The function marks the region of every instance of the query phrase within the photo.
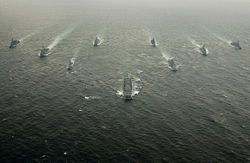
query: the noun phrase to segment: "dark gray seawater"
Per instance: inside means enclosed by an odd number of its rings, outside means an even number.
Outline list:
[[[221,10],[212,10],[208,14],[197,11],[177,12],[169,11],[170,7],[157,7],[146,4],[131,6],[124,4],[119,4],[108,5],[101,2],[97,4],[91,3],[79,5],[73,1],[69,4],[59,1],[51,5],[49,0],[38,3],[26,0],[24,3],[1,0],[0,9],[0,162],[182,162],[250,162],[250,156],[250,2],[226,2]],[[135,93],[134,100],[127,102],[119,95],[122,87],[123,78],[128,74],[133,77]],[[172,56],[179,66],[177,72],[172,72],[168,67],[167,60]],[[39,58],[38,53],[43,46],[52,48],[50,55],[44,58]],[[208,57],[202,56],[197,49],[201,42],[205,44],[209,51]],[[22,40],[21,44],[15,49],[8,48],[11,37]],[[92,42],[97,34],[104,40],[100,47],[94,48]],[[237,50],[230,46],[229,41],[240,40],[243,50]],[[75,58],[74,68],[70,71],[66,69],[71,58]],[[155,49],[149,43],[151,37],[156,37],[158,45]],[[239,10],[230,9],[234,7]],[[204,10],[208,12],[209,8]]]

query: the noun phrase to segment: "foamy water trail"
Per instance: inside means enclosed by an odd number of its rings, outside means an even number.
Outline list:
[[[71,61],[74,65],[76,58],[77,60],[78,54],[79,53],[81,48],[79,48],[76,50],[75,51],[72,58],[71,57]]]
[[[74,53],[73,57],[77,58],[76,57],[78,56],[78,52],[79,53],[81,48],[78,48]]]
[[[199,48],[203,47],[195,40],[191,38],[188,38],[189,41],[195,46]]]
[[[20,39],[21,43],[22,42],[26,39],[32,35],[30,34]]]
[[[99,96],[85,96],[84,99],[87,100],[97,100],[103,98]]]
[[[218,35],[214,34],[213,34],[216,38],[228,44],[232,43],[231,42],[231,41]]]
[[[26,39],[34,35],[36,33],[33,33],[29,34],[20,39],[19,41],[22,42]]]
[[[166,59],[167,62],[171,57],[168,53],[164,52],[163,51],[162,49],[161,51],[162,57]]]
[[[74,27],[62,33],[55,38],[55,40],[47,47],[51,50],[52,49],[58,44],[70,33],[76,28]]]
[[[80,51],[76,51],[73,56],[70,60],[69,62],[68,69],[72,69],[74,65],[77,58],[78,52]]]
[[[100,45],[104,43],[104,39],[102,38],[100,38],[100,43],[97,45]]]
[[[209,51],[206,47],[206,53],[209,54]]]

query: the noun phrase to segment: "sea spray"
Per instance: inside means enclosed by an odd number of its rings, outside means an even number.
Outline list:
[[[132,96],[134,96],[138,95],[143,87],[143,84],[140,78],[138,77],[134,77],[136,78],[133,78],[132,93]]]

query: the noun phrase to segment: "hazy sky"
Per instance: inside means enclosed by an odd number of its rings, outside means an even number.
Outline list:
[[[222,9],[226,7],[235,7],[235,9],[241,9],[238,7],[243,7],[247,5],[248,5],[249,8],[250,2],[249,0],[0,0],[0,4],[2,5],[6,5],[8,4],[14,6],[12,7],[22,6],[26,6],[49,5],[53,6],[68,5],[75,5],[85,7],[83,6],[94,5],[96,6],[101,5],[124,6],[122,7],[130,6],[138,6],[136,7],[143,6],[149,6],[147,7],[153,6],[164,7],[168,8],[172,7],[191,8],[199,7],[204,8],[211,7],[222,8]]]
[[[29,12],[34,13],[51,12],[55,11],[60,12],[65,14],[72,12],[88,12],[89,14],[93,13],[110,12],[112,11],[114,14],[126,11],[126,12],[130,11],[136,15],[136,13],[140,12],[140,14],[156,14],[159,12],[161,13],[183,15],[217,15],[215,14],[226,15],[239,14],[239,16],[250,16],[250,0],[0,0],[0,13],[4,18],[4,15],[17,14],[24,12],[28,13]]]

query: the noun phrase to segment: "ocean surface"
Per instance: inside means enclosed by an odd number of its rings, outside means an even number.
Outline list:
[[[240,5],[234,5],[239,10],[228,10],[235,4],[224,4],[224,9],[203,12],[195,11],[179,12],[145,4],[132,6],[121,4],[90,3],[80,5],[62,0],[51,5],[49,0],[38,3],[25,0],[24,3],[0,0],[0,137],[0,162],[250,162],[250,8],[250,3],[246,1],[239,1]],[[133,81],[133,101],[125,101],[122,96],[123,78],[129,75]],[[50,48],[51,52],[47,57],[41,58],[37,55],[43,46]],[[169,58],[173,58],[178,68],[177,73],[170,70],[167,62]],[[22,41],[14,50],[8,48],[12,37]],[[238,50],[231,46],[229,42],[239,40],[243,50]],[[207,56],[200,54],[199,47],[204,43],[209,52]],[[100,46],[94,48],[93,41],[97,35],[102,39]],[[150,46],[150,40],[153,36],[159,44],[155,47]],[[72,70],[67,69],[69,62],[73,57],[74,63]]]

